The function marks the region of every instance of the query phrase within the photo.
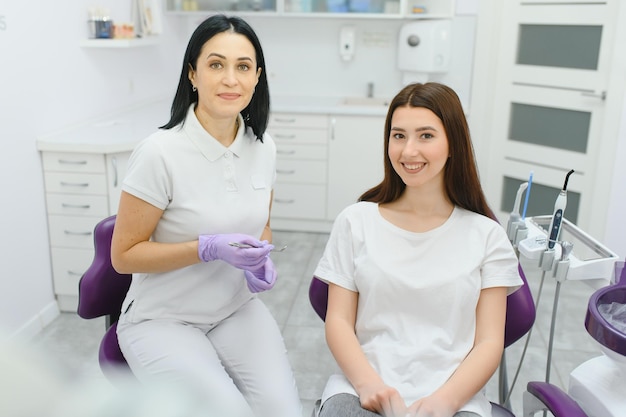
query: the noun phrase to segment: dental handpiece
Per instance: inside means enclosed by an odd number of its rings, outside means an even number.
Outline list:
[[[548,232],[549,235],[547,243],[548,250],[553,249],[559,237],[563,217],[567,202],[567,186],[570,175],[575,172],[572,168],[566,175],[563,187],[556,199],[552,218]]]
[[[514,204],[513,209],[510,214],[507,226],[507,233],[510,240],[513,241],[515,238],[515,232],[521,219],[520,213],[521,197],[523,193],[528,187],[528,181],[520,184],[517,192],[516,197]]]

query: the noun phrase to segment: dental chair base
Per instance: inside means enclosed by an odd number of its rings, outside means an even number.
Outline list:
[[[580,365],[571,372],[568,391],[569,395],[581,405],[589,417],[624,417],[626,413],[626,376],[616,365],[614,361],[603,354]]]

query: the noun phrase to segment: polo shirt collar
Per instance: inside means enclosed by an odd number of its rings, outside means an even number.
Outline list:
[[[238,116],[239,122],[239,127],[235,138],[232,144],[227,148],[206,131],[197,118],[194,111],[195,103],[193,103],[188,110],[183,129],[187,136],[207,159],[212,162],[217,160],[225,154],[229,152],[239,157],[244,144],[245,139],[244,135],[246,128],[243,118],[240,113]]]

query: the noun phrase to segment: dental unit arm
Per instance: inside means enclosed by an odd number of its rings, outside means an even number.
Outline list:
[[[519,206],[522,192],[527,191],[527,199],[533,172],[528,182],[520,185],[507,227],[507,233],[512,245],[516,248],[521,266],[538,267],[542,273],[536,300],[537,309],[545,277],[549,272],[556,281],[547,356],[545,384],[549,384],[555,326],[561,283],[566,280],[584,280],[596,289],[606,285],[613,275],[615,262],[620,259],[615,253],[565,218],[564,213],[567,201],[567,183],[574,170],[570,170],[566,175],[563,187],[557,197],[552,215],[537,216],[526,218],[524,209],[524,216],[519,217]],[[518,367],[518,373],[524,358],[532,330],[528,334]]]
[[[509,234],[512,243],[517,248],[519,259],[528,265],[535,266],[546,272],[552,272],[552,276],[561,282],[565,280],[584,280],[593,286],[603,286],[612,277],[614,264],[619,258],[616,254],[591,236],[565,218],[565,210],[567,203],[567,187],[570,176],[574,173],[573,169],[566,174],[563,186],[556,199],[552,215],[544,215],[531,217],[523,219],[523,227],[515,214],[516,208],[512,214],[512,218],[509,222],[513,228],[517,225],[513,236]],[[522,185],[515,200],[517,206]],[[520,240],[520,231],[525,232]]]
[[[526,225],[528,229],[528,237],[518,243],[519,255],[526,263],[537,266],[546,271],[553,271],[554,276],[563,280],[587,281],[593,287],[599,288],[606,285],[608,281],[612,280],[615,262],[619,260],[618,255],[565,218],[560,221],[560,232],[566,240],[557,242],[552,249],[547,248],[548,238],[548,225],[552,224],[553,216],[548,215],[530,217],[526,219]],[[568,268],[564,274],[558,270],[558,260],[570,262]],[[567,250],[569,252],[566,260],[564,255]],[[565,252],[563,246],[567,247]]]

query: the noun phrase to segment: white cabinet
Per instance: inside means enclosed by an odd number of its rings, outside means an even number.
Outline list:
[[[384,130],[385,116],[333,115],[331,119],[331,134],[329,142],[328,199],[327,218],[333,221],[343,208],[357,201],[361,194],[381,182],[384,174],[383,160],[385,151],[383,134]]]
[[[364,191],[378,184],[383,178],[383,143],[384,115],[360,115],[282,113],[273,113],[268,128],[277,145],[277,179],[274,189],[271,224],[275,230],[291,230],[328,232],[337,214],[348,205],[355,202]]]
[[[63,152],[43,151],[42,156],[52,267],[53,281],[59,307],[63,311],[76,311],[78,296],[78,281],[92,262],[94,250],[93,231],[95,225],[104,218],[117,212],[117,207],[121,190],[121,180],[125,172],[130,152],[123,152],[107,154],[99,153]]]
[[[326,219],[327,152],[328,134],[328,115],[308,114],[274,113],[270,119],[268,131],[275,140],[277,148],[277,176],[272,207],[272,216],[297,223],[299,221],[322,221]]]

